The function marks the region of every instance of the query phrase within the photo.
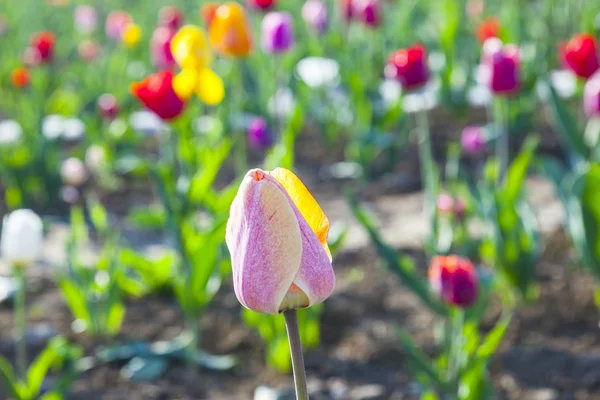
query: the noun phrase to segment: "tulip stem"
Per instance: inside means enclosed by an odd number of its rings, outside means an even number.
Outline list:
[[[495,107],[495,123],[497,132],[496,145],[496,156],[499,167],[498,176],[498,183],[502,182],[505,176],[508,167],[509,157],[509,143],[508,120],[509,117],[508,102],[503,98],[497,100]]]
[[[283,314],[285,319],[290,349],[296,394],[296,400],[309,400],[308,393],[307,382],[302,349],[298,325],[297,312],[295,309],[283,311]]]
[[[17,280],[18,285],[18,289],[15,295],[15,306],[14,315],[16,334],[16,360],[17,372],[20,379],[26,379],[27,365],[27,353],[25,337],[26,331],[26,286],[24,269],[21,265],[14,267],[14,274]]]
[[[418,134],[418,144],[422,185],[424,190],[425,203],[424,205],[426,217],[428,221],[432,218],[435,199],[435,184],[437,179],[436,168],[433,158],[431,144],[430,129],[427,110],[425,104],[425,96],[421,96],[422,108],[416,114],[416,122]]]

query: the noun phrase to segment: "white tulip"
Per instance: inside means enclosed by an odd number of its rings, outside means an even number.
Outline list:
[[[65,184],[77,187],[81,186],[88,178],[88,172],[86,167],[84,163],[80,160],[76,158],[72,157],[65,160],[62,164],[60,170],[61,175],[62,179]]]
[[[42,220],[37,214],[30,210],[26,209],[20,209],[13,212],[4,217],[0,246],[3,257],[7,259],[12,265],[19,266],[26,266],[31,264],[39,257],[42,241]]]
[[[17,122],[13,120],[5,120],[0,122],[0,146],[11,145],[17,142],[21,138],[23,131],[21,125]]]

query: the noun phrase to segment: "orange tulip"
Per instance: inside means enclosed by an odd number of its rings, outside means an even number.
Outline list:
[[[11,80],[13,85],[18,88],[22,88],[28,86],[30,81],[30,75],[27,69],[20,67],[12,71],[11,76]]]
[[[248,55],[252,48],[252,41],[251,34],[243,7],[239,4],[234,2],[229,2],[218,7],[209,28],[209,33],[211,45],[220,53],[224,55],[236,57],[244,57]]]
[[[210,2],[206,3],[201,6],[200,13],[204,21],[205,25],[207,29],[209,28],[212,22],[215,17],[217,9],[219,8],[219,4]]]

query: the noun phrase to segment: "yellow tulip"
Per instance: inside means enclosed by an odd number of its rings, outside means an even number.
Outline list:
[[[134,23],[129,23],[126,27],[122,35],[122,41],[127,48],[132,48],[138,45],[141,39],[142,33],[141,27]]]
[[[194,68],[198,69],[208,65],[213,61],[213,56],[211,48],[204,31],[199,27],[191,25],[186,25],[179,30],[173,38],[171,42],[171,51],[175,60],[183,69]]]

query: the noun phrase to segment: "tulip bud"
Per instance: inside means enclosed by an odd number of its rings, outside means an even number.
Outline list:
[[[175,67],[176,63],[171,50],[171,42],[176,33],[176,31],[169,27],[165,26],[161,26],[156,29],[153,34],[150,47],[153,64],[159,69],[171,69]]]
[[[174,6],[165,6],[159,10],[159,26],[167,27],[171,29],[176,30],[183,24],[184,20],[184,16],[178,8]]]
[[[461,145],[464,152],[470,155],[475,156],[479,155],[485,150],[486,144],[484,132],[482,128],[477,126],[468,126],[463,129],[461,136]]]
[[[586,34],[579,34],[571,39],[561,50],[563,63],[577,75],[582,78],[587,79],[591,77],[600,67],[597,44],[595,39],[592,35]]]
[[[352,17],[360,21],[365,25],[372,28],[376,28],[381,24],[382,20],[382,15],[381,4],[380,0],[353,0],[353,8]]]
[[[498,38],[500,33],[500,27],[501,29],[500,21],[494,17],[490,17],[483,21],[480,25],[477,31],[477,37],[480,43],[485,43],[488,39],[493,38]]]
[[[37,50],[39,57],[39,61],[42,63],[47,63],[53,60],[56,38],[55,34],[49,31],[43,31],[45,32],[38,33],[33,36],[30,43],[30,48]]]
[[[39,256],[41,249],[43,231],[42,233],[43,224],[39,216],[32,211],[27,209],[16,210],[4,217],[0,245],[3,257],[14,266],[19,267],[24,267],[33,263]]]
[[[264,16],[261,27],[262,29],[262,46],[264,51],[268,53],[283,53],[290,50],[294,43],[294,38],[291,15],[284,12],[270,12]]]
[[[426,84],[430,76],[430,72],[427,63],[427,53],[424,47],[420,45],[414,45],[406,49],[401,49],[396,52],[390,57],[386,71],[390,70],[389,77],[397,80],[402,86],[404,90],[408,91],[419,88]]]
[[[252,48],[252,42],[251,31],[249,27],[243,7],[239,4],[235,2],[228,2],[219,6],[216,11],[214,17],[209,26],[209,32],[210,42],[216,51],[224,55],[236,57],[247,57]]]
[[[17,88],[23,88],[29,85],[30,81],[30,75],[28,70],[24,68],[20,67],[15,69],[11,72],[11,81],[13,85]]]
[[[87,62],[90,62],[97,58],[100,52],[100,44],[93,40],[83,40],[78,47],[78,53],[81,59]]]
[[[87,34],[92,32],[96,30],[98,22],[98,16],[95,8],[91,6],[83,5],[79,5],[75,8],[74,15],[74,24],[77,30],[82,33]]]
[[[107,36],[111,39],[116,40],[121,40],[123,34],[127,26],[133,21],[129,13],[121,10],[117,10],[109,13],[105,21],[105,32]]]
[[[520,60],[518,48],[509,46],[505,46],[504,48],[493,53],[486,57],[487,67],[489,71],[489,87],[492,92],[497,95],[509,95],[514,93],[520,89]]]
[[[119,111],[118,101],[114,95],[107,93],[100,96],[97,103],[99,114],[105,119],[111,120],[115,118]]]
[[[60,171],[63,182],[67,185],[78,187],[82,185],[87,181],[88,177],[88,173],[87,169],[82,161],[76,158],[72,157],[67,159],[62,163]]]
[[[586,83],[584,89],[584,95],[583,102],[585,114],[589,117],[600,117],[600,72],[598,72],[589,79]]]
[[[477,300],[479,283],[476,270],[472,262],[468,259],[452,255],[450,256],[437,256],[432,259],[428,276],[434,293],[450,305],[462,308],[468,307],[474,304]]]
[[[231,256],[235,294],[242,305],[254,311],[270,314],[277,314],[290,309],[309,307],[322,302],[330,295],[335,285],[335,277],[327,244],[329,221],[314,198],[299,179],[288,170],[279,168],[271,172],[255,169],[247,173],[232,204],[230,216],[227,225],[226,240]]]
[[[272,8],[276,5],[277,1],[275,0],[246,0],[246,3],[248,7],[256,9],[264,10],[268,10]]]
[[[252,148],[259,150],[263,150],[269,148],[273,143],[273,138],[266,122],[263,118],[257,117],[250,122],[248,129],[248,140]]]
[[[319,34],[325,33],[328,28],[329,20],[329,12],[326,4],[321,0],[307,0],[303,6],[301,12],[303,18],[307,24],[309,26],[316,32]]]

